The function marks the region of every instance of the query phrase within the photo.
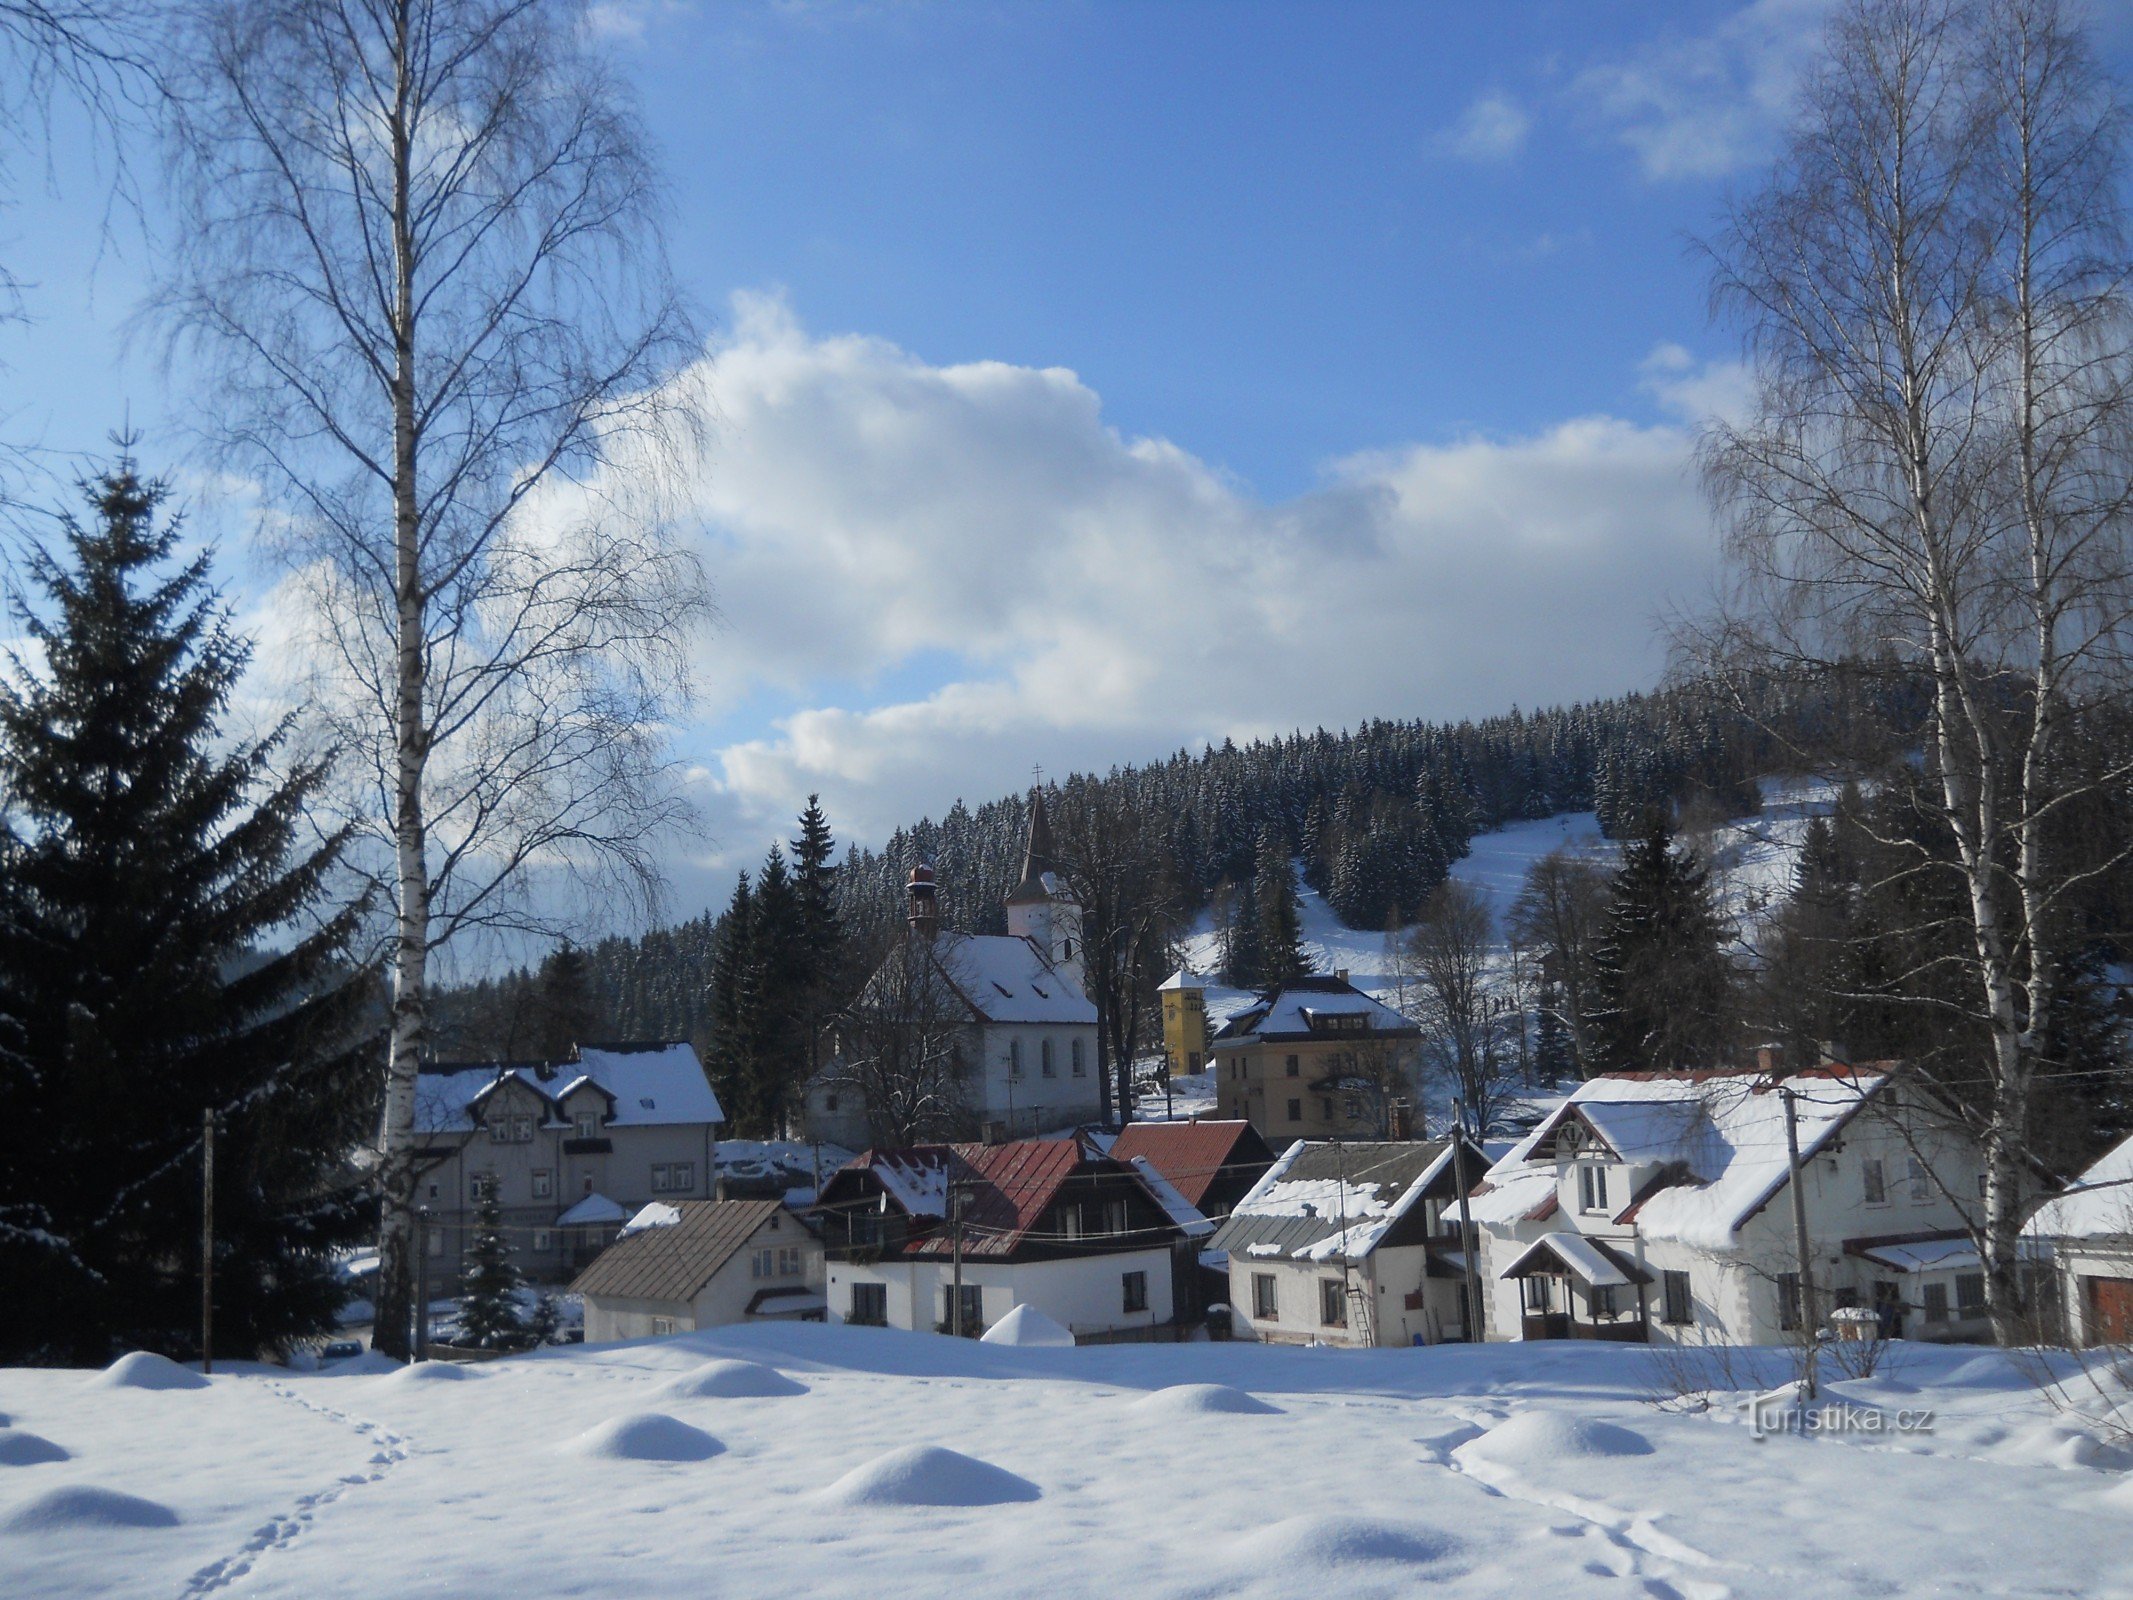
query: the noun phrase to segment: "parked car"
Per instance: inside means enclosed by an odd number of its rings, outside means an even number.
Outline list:
[[[357,1340],[337,1340],[328,1343],[320,1349],[318,1358],[322,1364],[354,1358],[364,1354],[364,1346]]]

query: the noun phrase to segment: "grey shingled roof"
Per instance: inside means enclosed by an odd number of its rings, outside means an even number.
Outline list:
[[[671,1225],[646,1227],[622,1236],[582,1271],[571,1287],[573,1292],[624,1298],[684,1302],[692,1300],[714,1276],[783,1206],[779,1200],[678,1201],[679,1220]],[[808,1235],[798,1217],[786,1217],[796,1244]]]
[[[1436,1170],[1449,1150],[1449,1139],[1411,1142],[1298,1142],[1273,1166],[1207,1242],[1206,1250],[1226,1252],[1235,1260],[1319,1259],[1323,1253],[1312,1248],[1334,1240],[1342,1231],[1342,1207],[1333,1197],[1346,1190],[1347,1255],[1367,1255],[1412,1205],[1417,1187]],[[1304,1214],[1299,1195],[1311,1195],[1317,1214]]]

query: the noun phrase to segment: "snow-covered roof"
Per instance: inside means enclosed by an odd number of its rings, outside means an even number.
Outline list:
[[[1130,1164],[1138,1171],[1153,1197],[1171,1219],[1181,1227],[1188,1238],[1200,1238],[1214,1232],[1214,1224],[1202,1213],[1145,1157],[1130,1157]]]
[[[1977,1270],[1981,1261],[1974,1244],[1966,1234],[1951,1233],[1942,1237],[1881,1240],[1847,1241],[1848,1252],[1894,1270],[1909,1273],[1928,1271]]]
[[[2041,1239],[2089,1239],[2133,1237],[2133,1136],[2129,1136],[2092,1164],[2067,1191],[2041,1205],[2025,1227],[2024,1234]]]
[[[1217,1042],[1247,1038],[1264,1040],[1316,1038],[1324,1034],[1332,1018],[1363,1018],[1363,1033],[1414,1035],[1418,1029],[1409,1019],[1338,977],[1311,977],[1260,998],[1225,1022],[1216,1035]]]
[[[1523,1276],[1541,1256],[1551,1256],[1588,1284],[1597,1287],[1625,1286],[1638,1281],[1612,1251],[1574,1232],[1559,1231],[1544,1235],[1527,1246],[1498,1276],[1507,1278]]]
[[[600,1193],[595,1192],[586,1196],[561,1213],[557,1219],[558,1225],[563,1226],[621,1223],[630,1219],[631,1214],[624,1206]]]
[[[624,1225],[622,1232],[626,1235],[655,1227],[668,1227],[676,1225],[681,1221],[681,1213],[675,1205],[662,1202],[651,1202],[644,1206]],[[588,1199],[603,1198],[595,1196]]]
[[[724,1122],[724,1115],[693,1046],[683,1041],[643,1045],[586,1045],[578,1051],[582,1073],[614,1097],[613,1126],[644,1126]]]
[[[1587,1081],[1486,1175],[1487,1191],[1473,1200],[1475,1219],[1503,1226],[1525,1218],[1552,1200],[1555,1166],[1537,1155],[1572,1116],[1588,1124],[1629,1162],[1678,1168],[1674,1181],[1644,1194],[1617,1221],[1632,1215],[1642,1237],[1716,1250],[1731,1248],[1738,1228],[1779,1190],[1789,1171],[1783,1100],[1774,1081],[1759,1073],[1610,1074]],[[1785,1081],[1794,1090],[1801,1155],[1810,1158],[1887,1080],[1885,1073],[1832,1067],[1795,1075]]]
[[[894,1153],[872,1152],[865,1163],[899,1207],[910,1216],[943,1217],[947,1212],[950,1173],[946,1159],[935,1161],[915,1158],[920,1152],[912,1152],[910,1157]]]
[[[1367,1255],[1414,1206],[1452,1158],[1449,1139],[1421,1142],[1294,1143],[1239,1203],[1211,1241],[1211,1248],[1235,1255],[1317,1261]]]
[[[996,1023],[1096,1024],[1095,1005],[1069,976],[1052,965],[1033,942],[1023,937],[949,932],[937,937],[933,951],[943,975],[986,1021]]]
[[[1158,986],[1159,992],[1191,990],[1200,990],[1206,988],[1206,981],[1189,966],[1182,966]]]
[[[415,1115],[417,1131],[427,1134],[475,1132],[482,1103],[505,1081],[516,1081],[537,1096],[550,1123],[562,1120],[560,1101],[583,1087],[596,1087],[608,1098],[607,1121],[613,1127],[720,1124],[726,1119],[692,1045],[663,1041],[640,1044],[582,1045],[576,1062],[494,1062],[425,1068],[417,1079]]]

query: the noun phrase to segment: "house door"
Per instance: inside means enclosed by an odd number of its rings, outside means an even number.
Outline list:
[[[2090,1276],[2083,1279],[2087,1301],[2086,1342],[2091,1345],[2133,1343],[2133,1279],[2096,1277]]]

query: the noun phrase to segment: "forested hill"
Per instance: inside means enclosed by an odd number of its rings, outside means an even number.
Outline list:
[[[1350,926],[1375,929],[1412,913],[1479,831],[1567,810],[1594,810],[1610,834],[1627,827],[1658,797],[1739,815],[1757,806],[1755,776],[1787,768],[1794,740],[1827,750],[1853,727],[1886,726],[1883,716],[1864,714],[1854,687],[1769,681],[1742,703],[1733,692],[1699,684],[1459,723],[1393,720],[1206,749],[1051,786],[1053,819],[1066,854],[1125,856],[1140,872],[1159,871],[1172,912],[1189,917],[1251,873],[1263,837],[1304,864],[1306,874]],[[517,973],[441,996],[437,1036],[441,1054],[525,1053],[564,1035],[689,1038],[708,1051],[711,1031],[709,991],[719,940],[720,913],[710,912],[636,939],[604,938],[574,957],[543,999],[534,974]],[[847,850],[835,878],[842,924],[857,947],[900,918],[907,872],[921,859],[934,864],[948,920],[977,931],[1000,931],[1003,898],[1018,876],[1027,825],[1027,795],[1017,794],[970,806],[959,800],[941,817],[899,828],[879,849]]]

